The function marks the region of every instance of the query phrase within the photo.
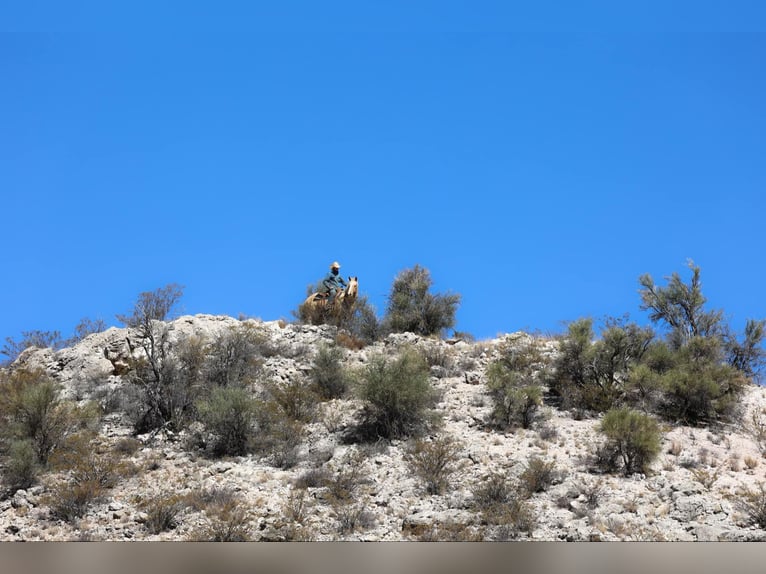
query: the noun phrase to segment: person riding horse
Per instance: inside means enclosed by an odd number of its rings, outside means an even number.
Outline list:
[[[328,304],[331,305],[335,298],[338,291],[346,287],[346,283],[342,276],[339,275],[340,264],[336,261],[330,265],[330,271],[323,281],[322,283],[323,287],[323,291],[326,295]]]

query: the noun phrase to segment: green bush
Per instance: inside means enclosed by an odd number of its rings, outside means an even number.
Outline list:
[[[428,270],[417,265],[413,268],[404,270],[399,273],[393,282],[388,300],[384,323],[387,329],[392,332],[410,332],[425,336],[440,334],[455,325],[455,315],[461,299],[459,294],[434,294],[429,292],[433,282]]]
[[[336,346],[321,345],[311,367],[309,374],[310,379],[316,388],[319,395],[324,399],[334,399],[343,397],[348,391],[350,380],[341,363],[344,354],[342,350]]]
[[[25,489],[33,485],[36,481],[40,471],[40,467],[34,447],[30,439],[23,440],[14,440],[10,445],[7,459],[3,471],[3,482],[9,488],[11,492],[21,489]]]
[[[200,400],[197,404],[197,410],[199,418],[213,438],[212,449],[214,454],[218,456],[229,455],[244,455],[249,451],[256,428],[257,401],[246,389],[238,387],[219,387],[214,389],[207,398]]]
[[[429,367],[420,354],[413,350],[408,349],[394,359],[383,356],[372,357],[367,367],[361,372],[359,395],[366,404],[364,409],[362,426],[365,430],[364,434],[372,438],[380,437],[387,438],[403,437],[417,432],[425,426],[427,409],[433,405],[435,397],[429,378]]]
[[[68,435],[84,427],[95,424],[100,413],[89,403],[82,407],[60,398],[60,386],[51,380],[42,371],[30,371],[20,369],[0,378],[0,433],[7,441],[20,440],[30,440],[38,461],[43,466],[47,465],[49,457]]]
[[[661,436],[659,426],[655,419],[648,415],[623,407],[610,410],[605,414],[600,426],[600,430],[606,437],[606,441],[599,455],[609,470],[622,466],[624,474],[628,475],[638,472],[647,474],[651,464],[659,453]]]
[[[650,311],[650,320],[666,325],[669,329],[667,340],[675,350],[682,347],[695,337],[720,337],[725,331],[722,311],[706,311],[704,307],[707,300],[701,291],[700,268],[689,259],[687,265],[692,272],[690,283],[684,283],[679,274],[675,272],[667,278],[667,285],[663,287],[656,285],[649,274],[644,274],[638,279],[642,288],[639,292],[642,300],[641,309]]]
[[[633,367],[640,362],[650,346],[654,336],[653,331],[619,319],[608,318],[600,338],[596,340],[591,319],[581,319],[570,324],[567,337],[562,341],[559,357],[555,360],[549,383],[552,391],[562,398],[563,407],[604,412],[625,400],[626,389],[625,380]]]
[[[502,357],[490,364],[487,370],[487,387],[494,406],[491,415],[491,424],[503,429],[516,427],[529,428],[537,417],[542,403],[542,388],[536,381],[536,371],[540,365],[541,358],[532,345],[510,348],[504,352]]]

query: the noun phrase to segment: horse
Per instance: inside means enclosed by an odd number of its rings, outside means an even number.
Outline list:
[[[349,276],[347,286],[342,290],[337,293],[331,305],[328,305],[329,299],[327,294],[320,292],[313,293],[307,297],[302,305],[312,316],[318,312],[323,315],[329,313],[337,315],[352,308],[358,296],[358,277],[353,277]]]

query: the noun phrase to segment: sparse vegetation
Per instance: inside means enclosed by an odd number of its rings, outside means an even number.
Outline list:
[[[78,347],[90,351],[103,339],[110,348],[90,364],[71,352],[31,351],[12,367],[0,368],[0,467],[6,520],[1,528],[6,538],[91,540],[181,537],[198,541],[339,540],[400,536],[417,541],[509,540],[552,535],[565,540],[661,540],[683,530],[683,536],[714,537],[721,526],[730,538],[758,539],[766,527],[766,486],[758,482],[766,440],[762,393],[743,394],[762,366],[764,321],[749,321],[741,340],[729,331],[720,312],[705,311],[697,268],[687,286],[675,275],[666,289],[642,276],[642,303],[662,335],[622,319],[607,318],[597,333],[591,318],[571,322],[566,336],[545,339],[520,333],[472,344],[463,333],[439,340],[460,299],[432,303],[428,270],[417,267],[397,276],[426,307],[401,305],[381,323],[364,299],[342,326],[317,328],[280,322],[278,327],[248,319],[237,322],[202,315],[166,324],[182,293],[177,285],[140,295],[132,314],[120,317],[129,328],[123,338],[109,335]],[[76,330],[78,340],[104,328],[102,323],[85,321]],[[28,338],[58,348],[61,338],[30,332]],[[416,333],[396,334],[393,324],[414,320]],[[171,485],[175,491],[157,495],[155,484]],[[679,525],[689,517],[700,518],[691,530]],[[91,399],[110,405],[107,417]],[[733,494],[732,480],[743,481],[743,490]],[[720,500],[723,512],[705,510]],[[428,495],[413,506],[417,493]],[[32,368],[42,364],[50,375]]]

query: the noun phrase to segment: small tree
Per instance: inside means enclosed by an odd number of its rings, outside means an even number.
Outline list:
[[[669,341],[674,348],[679,348],[695,337],[721,336],[724,331],[722,311],[705,311],[704,306],[707,300],[701,292],[700,269],[690,259],[687,265],[693,273],[689,284],[684,283],[679,274],[675,272],[667,279],[667,287],[656,286],[650,274],[641,275],[639,279],[642,288],[639,292],[642,300],[641,309],[650,311],[650,319],[655,322],[663,322],[670,328]]]
[[[75,327],[73,335],[65,341],[65,346],[71,346],[75,344],[92,334],[103,332],[106,328],[106,323],[101,319],[93,320],[87,317],[83,317]]]
[[[766,320],[757,320],[749,319],[746,324],[742,343],[738,340],[735,334],[728,331],[725,335],[725,348],[728,364],[745,374],[747,377],[754,378],[758,376],[766,360],[766,352],[763,347],[764,338],[766,334]]]
[[[49,331],[33,330],[31,331],[23,331],[21,339],[17,341],[10,337],[6,337],[4,346],[0,349],[0,355],[5,355],[8,359],[4,362],[9,364],[14,362],[23,351],[31,347],[61,349],[64,342],[59,331]]]
[[[432,281],[429,270],[416,264],[415,267],[401,271],[394,280],[388,299],[388,303],[384,323],[391,332],[410,332],[425,336],[439,334],[455,325],[455,315],[461,299],[459,294],[435,294],[428,292],[432,285]]]
[[[138,414],[136,421],[136,430],[145,431],[160,427],[171,421],[176,410],[173,405],[172,394],[178,389],[170,382],[178,373],[177,365],[169,355],[168,331],[164,321],[177,304],[183,293],[183,287],[176,284],[170,284],[154,291],[140,293],[131,314],[117,315],[117,319],[137,332],[139,346],[144,350],[145,356],[139,361],[134,362],[130,377],[132,382],[137,385],[143,397],[143,412]]]

